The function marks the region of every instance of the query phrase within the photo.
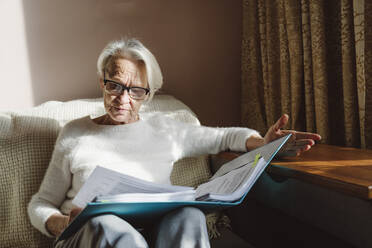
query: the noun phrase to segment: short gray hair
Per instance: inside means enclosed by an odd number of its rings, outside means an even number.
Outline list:
[[[111,59],[116,59],[120,57],[131,59],[143,62],[145,66],[149,89],[150,87],[150,96],[147,101],[151,100],[156,91],[160,89],[163,83],[163,78],[159,64],[154,56],[139,40],[135,39],[122,39],[120,40],[115,40],[108,43],[99,56],[97,63],[98,74],[100,78],[103,78],[105,69],[107,65]]]

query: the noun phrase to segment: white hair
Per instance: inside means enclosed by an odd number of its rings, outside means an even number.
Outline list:
[[[106,46],[102,51],[98,58],[97,64],[98,74],[100,78],[103,78],[105,69],[107,65],[110,61],[110,59],[115,59],[118,57],[122,57],[135,60],[136,61],[142,61],[145,66],[149,89],[150,89],[150,96],[147,98],[147,102],[151,100],[156,91],[160,89],[163,83],[163,77],[158,62],[154,56],[141,42],[136,39],[122,39],[120,40],[116,40],[109,42]]]

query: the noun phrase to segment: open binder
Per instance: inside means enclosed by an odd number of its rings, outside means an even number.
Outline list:
[[[196,207],[206,212],[218,209],[222,209],[238,205],[242,202],[255,182],[269,164],[276,154],[287,141],[290,138],[291,134],[290,134],[268,144],[246,153],[231,161],[223,165],[216,173],[211,180],[227,173],[233,170],[246,165],[247,163],[252,161],[258,154],[262,157],[263,165],[260,166],[260,170],[254,178],[250,178],[252,182],[239,199],[234,201],[206,201],[202,200],[188,201],[165,201],[143,202],[89,202],[86,206],[80,213],[68,226],[61,234],[58,238],[58,240],[65,240],[77,231],[92,217],[105,214],[113,214],[121,217],[132,224],[143,224],[160,217],[175,209],[188,206]],[[204,199],[202,196],[200,199]]]

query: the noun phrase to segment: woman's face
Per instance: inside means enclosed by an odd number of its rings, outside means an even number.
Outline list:
[[[103,89],[104,103],[105,108],[107,113],[111,120],[111,124],[126,124],[134,122],[138,120],[138,112],[143,101],[144,100],[138,100],[132,99],[129,95],[128,90],[124,90],[121,95],[115,95],[111,94],[106,91],[103,79],[101,79],[100,82],[101,88]],[[111,80],[127,87],[137,87],[148,88],[146,76],[146,72],[144,64],[140,63],[136,61],[124,58],[117,58],[111,65],[109,69],[107,69],[105,75],[106,79]]]

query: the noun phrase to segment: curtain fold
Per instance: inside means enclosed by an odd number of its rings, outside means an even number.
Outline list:
[[[364,135],[365,139],[366,147],[372,148],[372,17],[371,19],[372,13],[372,1],[366,1],[365,8],[365,16],[370,18],[364,18],[365,22],[364,23],[364,37],[363,41],[365,46],[364,49],[365,53],[364,59],[362,63],[364,72],[362,85],[364,84],[365,92],[365,114],[362,120],[364,123],[364,130],[365,134]],[[362,88],[363,86],[359,87]]]
[[[341,0],[244,0],[243,5],[242,73],[242,124],[255,128],[263,133],[284,113],[288,113],[290,117],[290,124],[287,129],[293,129],[319,133],[323,137],[322,142],[337,145],[360,147],[372,147],[371,124],[371,92],[371,80],[366,73],[371,73],[370,42],[367,37],[370,33],[366,17],[370,12],[371,6],[363,1]]]

